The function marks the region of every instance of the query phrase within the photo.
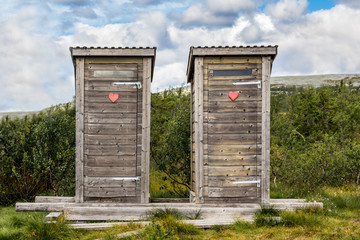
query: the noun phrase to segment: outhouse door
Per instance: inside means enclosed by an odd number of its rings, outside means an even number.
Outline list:
[[[84,192],[84,200],[92,200],[126,202],[140,202],[141,178],[141,147],[142,99],[142,70],[142,60],[127,58],[87,58],[85,61],[84,122]]]
[[[261,109],[262,105],[261,76],[261,58],[245,58],[227,59],[211,58],[205,61],[205,65],[208,79],[208,111],[207,115],[208,125],[208,132],[207,136],[208,146],[208,190],[207,194],[210,199],[222,199],[226,202],[259,202],[261,197],[260,187],[261,161]]]

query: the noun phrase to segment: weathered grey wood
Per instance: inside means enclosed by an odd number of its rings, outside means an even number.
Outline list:
[[[224,47],[220,48],[193,48],[192,54],[195,56],[214,56],[218,55],[219,56],[224,55],[228,56],[235,55],[276,55],[277,53],[277,48],[275,47]]]
[[[236,124],[216,123],[213,124],[208,124],[208,132],[211,133],[218,133],[218,134],[222,133],[237,134],[235,133],[242,134],[247,134],[256,133],[256,130],[259,134],[261,131],[261,123],[239,123],[235,125]]]
[[[138,64],[136,63],[121,63],[123,64],[115,63],[88,63],[90,64],[86,64],[86,70],[129,70],[138,71]]]
[[[109,167],[135,167],[136,163],[136,160],[134,155],[130,156],[112,155],[108,156],[86,155],[86,166],[91,166],[104,167],[108,166]],[[138,156],[138,161],[140,164],[140,156]]]
[[[249,166],[243,165],[245,166],[214,166],[208,167],[210,166],[203,167],[205,168],[205,172],[208,172],[208,176],[214,176],[212,177],[219,176],[227,176],[231,177],[248,176],[255,176],[257,175],[257,171],[260,167],[253,166]],[[241,184],[237,186],[241,187]]]
[[[83,175],[84,153],[84,58],[76,58],[75,76],[76,96],[76,130],[77,128],[76,135],[76,194],[75,198],[76,202],[83,202]]]
[[[255,181],[257,180],[257,176],[238,176],[234,177],[224,176],[208,176],[208,181],[205,182],[205,185],[209,187],[236,187],[240,185],[234,184],[235,183],[241,181]],[[252,187],[256,186],[256,183],[252,183],[248,184],[243,184],[240,186]]]
[[[261,202],[268,205],[270,197],[270,75],[272,61],[270,56],[262,57],[262,58],[262,67],[263,71],[262,82],[262,96],[263,94],[262,103],[262,128],[261,126],[262,132],[262,161],[261,182]]]
[[[136,56],[140,56],[142,57],[146,56],[150,57],[154,57],[156,49],[157,48],[104,48],[70,48],[71,53],[73,57],[95,56],[129,56],[131,57]]]
[[[261,101],[255,100],[257,101],[237,101],[233,102],[221,101],[210,101],[206,103],[204,103],[204,107],[205,105],[207,106],[208,104],[208,109],[209,113],[222,113],[241,112],[257,112],[261,107]]]
[[[101,135],[97,134],[93,135],[89,134],[85,134],[85,143],[88,145],[117,145],[115,144],[124,145],[134,145],[136,142],[136,138],[135,134],[123,135],[125,134],[119,135]]]
[[[222,144],[226,145],[231,144],[229,145],[242,143],[243,144],[253,144],[257,143],[257,144],[261,145],[261,135],[259,134],[246,133],[242,134],[230,133],[232,134],[217,134],[213,133],[215,134],[209,134],[208,137],[208,144],[213,144],[211,145],[218,144]]]
[[[240,188],[235,186],[233,187],[208,187],[208,196],[211,197],[227,197],[225,198],[234,197],[256,197],[256,186],[254,183],[255,186],[251,187],[243,187],[243,186]]]
[[[261,122],[261,113],[259,112],[249,112],[251,113],[245,112],[232,112],[230,113],[209,113],[205,119],[207,119],[209,123],[215,122],[216,123],[231,123],[235,124],[240,123],[250,123]]]
[[[112,177],[120,177],[118,176],[125,177],[132,177],[136,176],[136,168],[134,167],[108,167],[110,166],[104,167],[91,167],[85,166],[85,175],[89,177],[107,177],[105,176]]]
[[[211,155],[216,155],[225,156],[230,155],[228,156],[244,155],[248,155],[261,154],[261,146],[258,146],[254,144],[252,145],[242,145],[239,144],[235,145],[208,145],[208,154]]]
[[[75,198],[73,197],[64,197],[48,196],[37,196],[35,197],[35,201],[36,203],[49,202],[47,203],[52,202],[75,202]]]
[[[85,113],[117,113],[122,112],[131,113],[135,114],[137,112],[137,108],[138,108],[140,104],[132,103],[116,103],[112,104],[88,104]]]
[[[258,155],[219,155],[211,154],[209,155],[208,156],[208,164],[212,166],[261,166],[261,162],[257,160]]]
[[[195,169],[195,180],[197,184],[195,189],[196,197],[196,203],[203,203],[204,199],[203,198],[203,190],[204,192],[203,185],[204,178],[203,165],[203,58],[196,58],[195,61],[194,82],[195,84],[195,101],[194,105],[195,107],[195,164],[196,162]]]
[[[142,129],[142,139],[141,162],[141,179],[142,183],[141,188],[141,203],[148,203],[150,198],[149,189],[149,182],[150,160],[150,114],[151,96],[150,92],[151,74],[152,65],[151,64],[151,58],[144,58],[143,61],[143,87],[142,85],[143,93],[142,106],[143,106]]]
[[[91,187],[95,187],[99,186],[109,188],[114,187],[135,188],[137,184],[138,183],[134,180],[120,180],[120,179],[107,176],[108,177],[85,177],[84,182],[86,186]]]
[[[227,102],[232,103],[240,101],[252,101],[256,100],[260,101],[261,99],[261,95],[260,91],[258,89],[250,90],[236,90],[240,88],[237,86],[228,86],[230,87],[226,90],[216,90],[216,89],[209,91],[209,99],[211,99],[211,101],[223,102]],[[240,92],[238,98],[234,101],[233,102],[230,100],[228,95],[229,91],[238,91]]]
[[[206,66],[214,64],[219,65],[223,65],[242,64],[248,64],[253,63],[258,64],[262,64],[261,58],[260,58],[257,56],[225,56],[221,57],[217,56],[206,56],[205,60],[204,58],[204,63]]]
[[[102,125],[102,126],[94,124],[86,124],[87,129],[86,127],[85,133],[91,135],[108,135],[108,134],[112,135],[116,134],[117,135],[136,135],[136,130],[140,133],[141,133],[139,129],[134,125],[117,124],[109,125],[111,124]]]
[[[104,186],[98,187],[86,187],[86,185],[84,190],[85,192],[87,197],[97,197],[101,198],[118,197],[123,197],[136,196],[136,191],[135,187],[102,187]]]
[[[243,63],[224,63],[220,64],[212,63],[207,63],[205,66],[210,70],[222,70],[247,69],[256,69],[254,68],[261,70],[262,64],[261,66],[261,62],[254,63],[252,62],[247,62],[243,61]],[[208,76],[211,77],[211,75]],[[207,60],[206,62],[208,62]],[[237,77],[236,75],[235,77]]]

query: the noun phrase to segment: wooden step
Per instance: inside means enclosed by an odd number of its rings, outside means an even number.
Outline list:
[[[148,219],[149,215],[154,208],[144,207],[76,207],[69,207],[64,212],[67,220],[74,221],[81,221],[104,220],[127,221],[133,221],[144,220]],[[260,205],[249,208],[217,207],[218,208],[210,207],[179,207],[173,208],[186,216],[190,216],[200,211],[201,217],[206,219],[216,216],[219,218],[225,218],[232,219],[246,215],[252,215],[260,209]],[[164,209],[167,207],[158,207],[155,209]]]

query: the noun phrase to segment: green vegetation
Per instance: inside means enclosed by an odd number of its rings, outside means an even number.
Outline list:
[[[74,176],[75,158],[75,108],[73,103],[69,103],[52,107],[38,114],[18,119],[12,120],[6,116],[0,120],[0,205],[9,204],[23,200],[28,201],[32,200],[37,195],[47,193],[58,195],[73,195],[75,182]]]
[[[172,90],[167,90],[163,92],[152,94],[151,129],[151,172],[159,171],[163,173],[162,178],[164,183],[159,190],[165,190],[173,196],[187,197],[190,187],[190,100],[190,93],[184,93],[184,87]],[[156,192],[151,192],[152,196],[156,195]],[[166,183],[171,183],[170,189]]]
[[[275,187],[279,184],[292,188],[300,196],[306,196],[308,192],[312,192],[317,189],[326,186],[341,187],[351,185],[359,185],[360,165],[360,92],[357,88],[341,84],[334,87],[323,87],[315,89],[311,88],[289,91],[283,91],[272,95],[271,102],[271,177]]]

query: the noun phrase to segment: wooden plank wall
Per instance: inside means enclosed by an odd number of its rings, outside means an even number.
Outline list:
[[[143,102],[143,89],[137,89],[135,85],[125,85],[114,86],[113,82],[141,82],[148,92],[148,84],[143,84],[143,59],[129,57],[125,58],[99,57],[89,57],[85,59],[84,112],[84,201],[137,202],[141,202],[141,188],[142,182],[133,180],[118,180],[123,177],[132,178],[141,177],[142,157],[142,137],[143,113],[142,111],[144,103],[148,105],[148,102]],[[122,70],[126,71],[125,76],[107,76],[97,77],[95,71],[120,71]],[[110,93],[119,93],[119,97],[113,104],[108,97]]]
[[[261,121],[262,95],[261,90],[255,85],[248,85],[236,86],[232,84],[233,82],[250,81],[261,81],[262,77],[262,57],[205,57],[203,65],[203,184],[203,202],[207,203],[260,202],[260,190],[255,183],[234,185],[233,182],[240,181],[247,181],[260,180],[261,168]],[[253,69],[251,76],[246,76],[212,77],[213,70],[224,70],[226,69]],[[239,96],[234,102],[229,99],[228,95],[229,91],[239,91]]]

